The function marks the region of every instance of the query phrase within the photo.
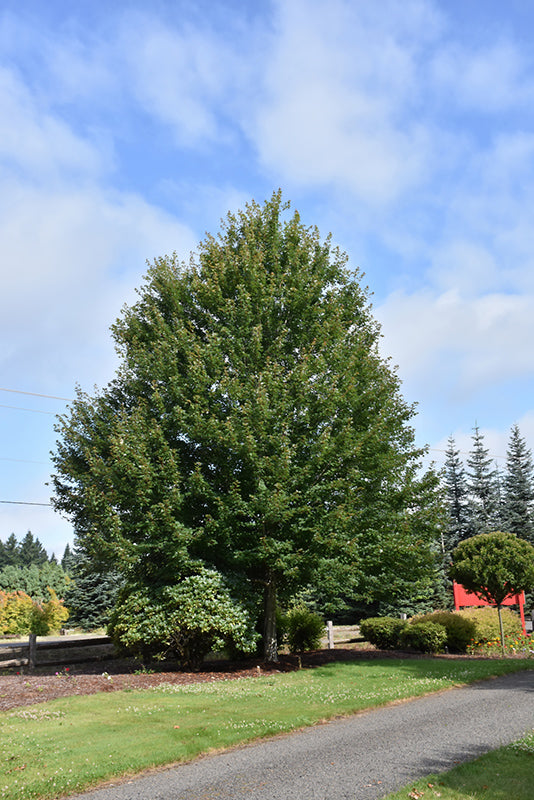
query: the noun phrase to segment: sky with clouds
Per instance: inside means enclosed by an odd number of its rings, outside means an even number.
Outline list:
[[[534,8],[523,0],[380,0],[219,0],[116,0],[112,4],[97,0],[3,0],[0,9],[0,229],[2,290],[0,294],[0,483],[0,539],[31,532],[59,556],[72,536],[70,525],[42,503],[49,502],[50,451],[55,443],[54,422],[78,384],[88,392],[112,379],[116,363],[109,327],[142,282],[147,260],[176,250],[185,260],[206,232],[217,232],[221,218],[253,198],[260,203],[279,187],[305,220],[333,238],[364,273],[383,332],[383,351],[398,367],[406,400],[418,403],[416,434],[439,464],[450,433],[462,450],[470,450],[472,429],[478,423],[492,454],[503,464],[511,424],[517,423],[531,448],[534,444],[534,32]]]

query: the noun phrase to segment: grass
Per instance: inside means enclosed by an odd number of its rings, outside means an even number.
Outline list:
[[[534,730],[517,742],[488,753],[473,761],[457,766],[450,771],[439,775],[432,775],[418,781],[393,794],[387,796],[386,800],[432,800],[437,797],[441,800],[532,800],[534,795],[533,782],[534,758]]]
[[[126,691],[65,698],[0,714],[0,729],[3,757],[0,773],[0,796],[6,800],[22,800],[28,798],[50,798],[79,791],[114,777],[138,773],[148,768],[192,759],[199,754],[310,725],[319,721],[492,676],[528,668],[529,662],[517,660],[374,659],[327,665],[319,668],[252,678],[183,685],[164,685],[143,691]]]

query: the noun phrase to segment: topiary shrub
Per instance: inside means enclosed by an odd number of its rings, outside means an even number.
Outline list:
[[[467,617],[455,612],[445,611],[437,611],[432,613],[418,616],[414,619],[414,622],[434,622],[444,626],[447,633],[447,637],[446,646],[449,651],[459,653],[465,653],[475,637],[476,626],[474,622]]]
[[[199,573],[185,578],[178,584],[154,590],[144,586],[126,586],[121,590],[117,606],[112,613],[108,631],[118,648],[142,658],[163,658],[173,655],[183,667],[197,668],[209,651],[222,649],[230,643],[244,652],[253,652],[257,638],[250,616],[244,607],[231,597],[221,575],[212,570],[202,569]]]
[[[299,605],[292,608],[284,615],[282,623],[282,629],[285,633],[284,639],[287,643],[290,652],[301,652],[307,650],[311,650],[318,649],[325,630],[325,624],[322,618],[316,613],[311,611],[303,605]]]
[[[426,622],[414,621],[405,627],[400,636],[400,642],[402,646],[420,651],[426,653],[435,653],[442,652],[446,646],[447,638],[447,632],[444,626],[435,622]]]
[[[407,622],[394,617],[377,617],[363,620],[360,623],[360,633],[363,638],[380,649],[395,649],[399,647],[400,643],[400,636],[402,632],[407,626]]]
[[[475,643],[484,645],[486,643],[500,638],[500,631],[498,613],[497,608],[487,607],[474,607],[458,612],[462,617],[474,623],[475,627],[473,638]],[[509,636],[514,637],[522,633],[521,621],[519,616],[509,608],[502,607],[501,612],[503,625],[505,636]]]

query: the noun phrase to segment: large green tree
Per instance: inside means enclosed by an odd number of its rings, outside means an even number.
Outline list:
[[[275,601],[314,581],[317,570],[343,591],[371,599],[393,596],[408,575],[415,583],[433,570],[439,506],[435,474],[419,472],[422,451],[414,445],[413,408],[402,399],[398,376],[379,352],[379,331],[357,273],[348,271],[346,256],[286,208],[278,192],[262,206],[252,202],[244,211],[228,216],[218,237],[207,236],[187,266],[174,256],[157,259],[149,269],[137,303],[126,309],[112,329],[122,363],[114,381],[93,398],[79,392],[69,414],[60,420],[55,456],[55,505],[74,521],[78,545],[88,556],[121,571],[129,581],[166,586],[206,566],[221,572],[241,596],[263,597],[265,658],[276,659]]]

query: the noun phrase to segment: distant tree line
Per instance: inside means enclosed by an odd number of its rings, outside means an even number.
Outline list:
[[[120,582],[115,574],[96,571],[88,566],[86,558],[67,544],[60,563],[54,554],[49,557],[41,542],[29,530],[20,542],[13,532],[4,543],[0,539],[0,591],[7,593],[21,593],[36,604],[49,603],[51,591],[69,611],[69,625],[81,627],[88,630],[105,626],[109,619],[110,610],[113,605]]]
[[[447,517],[442,536],[442,551],[446,559],[459,543],[475,535],[500,530],[512,533],[534,545],[534,470],[532,453],[516,424],[510,431],[504,470],[497,465],[484,444],[484,437],[477,425],[473,428],[472,447],[464,465],[453,437],[449,437],[444,474],[444,483]]]

